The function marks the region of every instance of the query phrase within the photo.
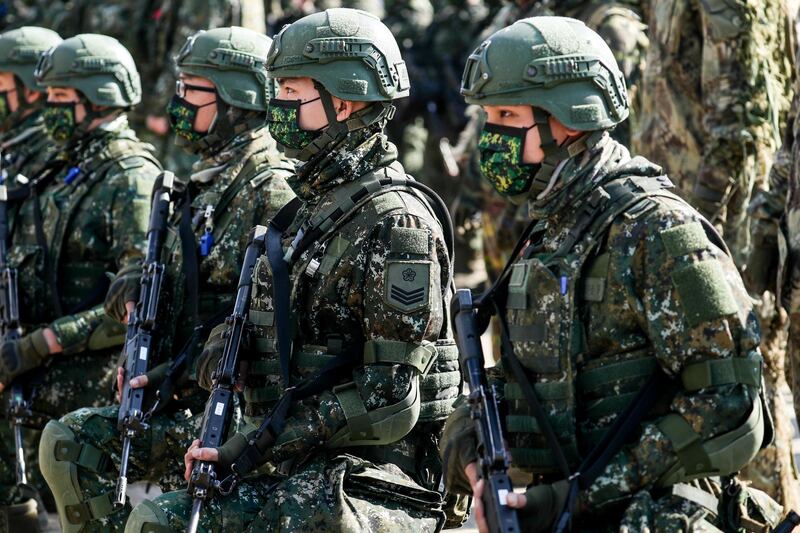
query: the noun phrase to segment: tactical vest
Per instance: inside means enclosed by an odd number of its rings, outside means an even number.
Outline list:
[[[576,365],[585,350],[585,336],[580,310],[585,302],[602,301],[609,261],[608,253],[597,254],[597,248],[614,219],[623,213],[634,215],[651,208],[648,198],[660,197],[681,200],[664,189],[672,185],[666,176],[655,177],[625,176],[599,186],[585,203],[573,229],[557,251],[549,254],[536,253],[537,247],[533,244],[511,267],[504,310],[508,334],[514,353],[524,368],[572,472],[601,439],[659,368],[651,345],[647,343],[617,356],[588,361],[577,372]],[[704,443],[683,418],[669,413],[659,424],[659,429],[671,440],[680,462],[659,481],[663,485],[724,471],[733,456],[754,453],[762,444],[765,421],[763,397],[742,427]],[[507,371],[504,395],[510,409],[505,419],[513,465],[537,474],[561,474],[552,450],[513,373]],[[742,356],[688,365],[682,372],[678,386],[688,391],[733,383],[743,383],[756,392],[761,388],[761,358],[756,349]],[[709,239],[728,251],[715,233]]]
[[[126,169],[135,168],[150,163],[161,169],[160,164],[151,153],[149,147],[133,137],[123,134],[108,140],[106,145],[86,159],[80,160],[77,166],[69,168],[65,166],[46,167],[43,172],[53,172],[51,179],[65,179],[64,183],[49,183],[44,191],[26,200],[24,206],[32,213],[38,236],[34,243],[16,241],[10,252],[10,259],[20,272],[20,286],[25,288],[21,297],[33,322],[49,321],[62,315],[78,312],[103,301],[108,283],[106,272],[109,265],[84,261],[72,261],[68,266],[72,283],[59,282],[62,254],[67,236],[79,207],[89,194],[103,181],[109,171],[116,165]],[[37,220],[34,202],[40,202],[42,220]],[[87,295],[85,287],[95,287]],[[67,188],[73,189],[65,194]]]
[[[369,362],[391,362],[409,364],[420,369],[418,392],[420,401],[417,423],[444,420],[452,410],[452,406],[460,390],[460,375],[457,349],[446,325],[439,340],[419,346],[401,342],[382,344],[369,343],[365,346],[344,346],[340,338],[330,338],[326,346],[295,345],[291,358],[292,377],[298,379],[310,376],[340,354],[354,353],[354,367]],[[301,234],[321,233],[310,252],[298,263],[292,266],[292,301],[294,305],[299,290],[309,277],[324,276],[332,272],[354,238],[346,222],[358,212],[369,212],[369,224],[375,224],[392,213],[404,209],[405,205],[398,192],[419,198],[420,194],[404,183],[408,180],[399,166],[392,165],[363,176],[357,181],[344,185],[334,192],[334,202],[303,223]],[[297,383],[285,383],[281,376],[281,367],[277,352],[275,314],[272,302],[272,276],[268,257],[259,258],[254,271],[253,303],[249,312],[249,320],[254,326],[251,348],[259,354],[259,359],[249,363],[247,386],[244,391],[246,421],[258,426],[262,415],[266,413],[287,387]],[[347,415],[348,421],[356,418],[358,414],[346,411],[355,403],[348,400],[351,391],[340,389],[334,390]],[[334,437],[332,447],[374,444],[367,441],[358,442]],[[379,180],[393,179],[391,186],[381,185]],[[374,442],[375,445],[385,444],[384,440]],[[398,405],[398,409],[412,407]],[[349,430],[358,432],[352,425]]]

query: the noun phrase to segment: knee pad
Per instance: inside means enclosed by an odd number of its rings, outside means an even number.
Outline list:
[[[165,513],[156,504],[149,500],[145,500],[135,507],[129,516],[125,529],[125,533],[169,533],[173,531],[169,526],[169,522]]]
[[[66,533],[79,532],[88,520],[100,518],[114,512],[111,492],[87,499],[83,499],[78,479],[78,466],[100,472],[107,463],[108,459],[105,453],[91,445],[80,443],[71,429],[59,421],[51,420],[46,426],[42,434],[39,450],[39,461],[42,474],[51,489],[59,514],[62,531]]]

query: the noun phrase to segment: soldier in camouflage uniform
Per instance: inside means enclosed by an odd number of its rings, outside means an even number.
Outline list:
[[[642,100],[638,130],[633,139],[633,148],[638,153],[663,163],[691,203],[720,229],[739,262],[747,247],[746,210],[754,187],[762,188],[772,157],[780,142],[780,129],[788,109],[792,67],[793,26],[782,0],[751,2],[743,0],[718,0],[698,2],[686,0],[651,0],[645,3],[645,20],[649,28],[650,46],[640,92]]]
[[[237,433],[220,448],[198,448],[199,440],[186,452],[187,478],[194,460],[217,460],[223,477],[235,461],[240,474],[262,466],[261,473],[242,479],[231,496],[214,498],[204,507],[199,530],[302,531],[435,531],[445,520],[438,488],[440,467],[436,447],[442,423],[460,389],[457,354],[447,328],[446,313],[451,275],[446,210],[417,188],[421,186],[406,176],[382,130],[393,113],[392,100],[407,96],[410,83],[394,37],[378,19],[362,11],[340,8],[306,16],[276,35],[268,61],[269,76],[279,82],[278,98],[270,101],[269,130],[286,152],[302,161],[289,183],[299,197],[271,221],[266,255],[259,258],[253,272],[254,293],[248,314],[251,325],[242,373],[245,422],[257,427],[277,403],[288,408],[284,417],[277,408],[268,430],[249,447],[249,431]],[[134,508],[125,531],[185,530],[192,500],[186,490],[166,494]],[[215,328],[198,363],[198,378],[207,388],[219,358],[227,325]],[[283,394],[292,385],[292,397]]]
[[[124,329],[106,317],[101,304],[109,281],[106,275],[140,259],[149,211],[147,196],[160,165],[127,126],[125,110],[139,102],[140,90],[137,71],[130,55],[118,42],[105,36],[86,35],[63,41],[42,55],[35,73],[35,83],[47,87],[47,101],[41,113],[51,143],[59,143],[59,150],[42,169],[32,174],[25,190],[30,195],[21,206],[13,224],[9,263],[18,270],[20,318],[27,334],[18,340],[6,340],[0,349],[0,390],[18,378],[28,392],[34,419],[45,421],[84,405],[108,404],[112,357],[122,343]],[[25,431],[25,446],[34,451],[38,445],[38,432]],[[14,468],[14,457],[3,456],[4,469]],[[14,449],[12,438],[3,445]],[[4,484],[10,475],[3,471]]]
[[[3,180],[7,186],[12,188],[27,183],[27,178],[38,174],[50,156],[52,143],[45,132],[41,112],[46,97],[44,89],[35,82],[34,70],[40,54],[62,41],[59,35],[51,30],[35,27],[25,27],[0,34],[0,148]],[[28,487],[16,486],[14,463],[14,436],[6,419],[0,425],[0,456],[3,460],[0,464],[0,531],[5,531],[10,526],[22,527],[25,522],[16,522],[12,517],[20,513],[35,516],[35,505]],[[37,469],[33,470],[29,478],[29,484],[48,500],[47,488]],[[35,462],[36,450],[29,447],[26,451],[26,463]],[[29,433],[37,430],[31,428],[24,428]]]
[[[183,463],[180,451],[188,448],[199,429],[206,394],[194,382],[194,370],[189,363],[180,368],[184,375],[165,376],[176,355],[203,347],[197,325],[207,332],[229,313],[248,232],[255,223],[268,219],[294,196],[284,179],[293,170],[268,133],[265,120],[270,91],[266,81],[265,61],[272,39],[243,28],[235,27],[201,31],[188,40],[177,58],[181,81],[169,107],[174,129],[186,147],[199,153],[202,158],[174,209],[165,246],[168,282],[160,302],[164,316],[158,350],[149,373],[134,385],[162,390],[161,410],[149,419],[150,427],[144,438],[135,438],[130,457],[130,478],[155,482],[166,490],[176,490],[182,483]],[[131,506],[113,510],[112,503],[122,443],[117,425],[119,406],[96,408],[82,408],[48,424],[43,434],[40,454],[51,456],[52,467],[45,471],[48,482],[59,497],[59,513],[63,531],[114,531],[123,529]],[[122,322],[137,295],[140,267],[134,265],[118,273],[106,299],[106,312]],[[88,464],[78,456],[60,457],[58,449],[66,444],[90,451],[95,464]],[[183,243],[179,230],[184,222],[191,228],[192,242]],[[173,392],[168,395],[162,387],[166,378],[171,380]],[[183,253],[189,249],[194,256],[185,262]],[[189,274],[196,267],[200,278]],[[87,504],[91,514],[80,512]],[[191,203],[187,211],[183,210],[183,202]],[[188,212],[192,220],[181,219]],[[174,398],[163,406],[164,398]]]
[[[627,0],[611,2],[596,0],[571,0],[555,2],[536,0],[519,0],[506,3],[494,17],[482,33],[479,42],[517,20],[533,16],[550,15],[567,16],[582,20],[600,34],[613,51],[618,64],[622,67],[628,89],[632,118],[615,127],[613,133],[615,139],[627,146],[632,132],[637,128],[635,118],[639,106],[639,84],[644,66],[644,58],[648,44],[641,18],[641,6],[639,0]],[[481,223],[483,227],[483,254],[489,279],[496,279],[507,259],[513,245],[513,236],[523,229],[528,214],[525,207],[516,207],[494,193],[474,170],[476,166],[471,160],[476,156],[477,151],[474,139],[457,153],[463,169],[467,174],[464,179],[475,186],[464,188],[467,196],[462,202],[467,206],[478,206],[482,212]],[[466,131],[474,132],[480,129],[481,116],[476,114],[467,126]]]
[[[667,188],[672,185],[659,167],[630,152],[610,137],[608,130],[628,117],[625,80],[604,40],[576,19],[537,16],[519,21],[489,38],[469,58],[461,87],[468,103],[481,105],[488,116],[479,141],[481,168],[490,184],[517,203],[527,201],[534,219],[497,285],[481,302],[497,308],[504,340],[503,365],[492,368],[491,377],[500,395],[512,465],[535,475],[524,495],[509,495],[507,505],[519,509],[523,532],[548,531],[566,508],[574,531],[709,531],[762,531],[779,518],[779,507],[773,501],[768,512],[747,501],[766,496],[743,488],[733,477],[771,437],[768,414],[763,405],[758,325],[749,299],[726,246],[706,220]],[[477,477],[474,425],[464,401],[447,421],[441,447],[449,489],[479,496],[484,487]],[[592,451],[607,451],[603,461],[583,462]],[[613,449],[609,440],[618,434],[626,440]],[[481,505],[475,509],[479,525],[483,521]],[[712,476],[722,476],[723,492]],[[560,76],[571,65],[570,77]]]

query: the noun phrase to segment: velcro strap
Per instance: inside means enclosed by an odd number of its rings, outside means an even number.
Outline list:
[[[518,467],[524,467],[540,469],[543,468],[558,469],[552,451],[548,449],[516,448],[510,448],[510,453],[512,457],[512,464]],[[575,442],[571,442],[567,444],[562,443],[562,449],[567,461],[571,464],[576,463],[579,458],[577,446]]]
[[[622,413],[625,409],[636,396],[638,391],[611,396],[594,401],[586,408],[586,416],[590,419],[596,420],[608,416]]]
[[[712,494],[692,485],[685,483],[678,483],[672,486],[672,495],[679,497],[697,504],[701,506],[706,510],[716,516],[718,512],[719,500]]]
[[[106,453],[90,444],[84,443],[83,444],[71,441],[61,440],[57,442],[54,454],[57,461],[61,461],[70,462],[97,473],[105,471],[108,464]]]
[[[253,360],[248,362],[248,374],[255,376],[264,376],[271,375],[275,376],[280,374],[280,363],[275,359],[265,359],[261,359]]]
[[[507,415],[505,419],[508,433],[528,433],[541,434],[543,433],[535,416],[529,415]],[[573,418],[569,412],[563,414],[553,415],[548,415],[548,420],[555,433],[560,436],[570,436],[574,427]]]
[[[84,501],[78,504],[65,506],[65,513],[68,522],[74,525],[80,525],[92,519],[99,519],[109,515],[114,512],[112,500],[112,491],[110,491]]]
[[[560,382],[552,382],[548,383],[535,383],[534,387],[539,398],[543,401],[567,400],[572,398],[572,388],[570,383]],[[515,382],[507,382],[504,386],[504,392],[506,400],[525,400],[525,397],[519,384]]]
[[[426,375],[436,358],[436,350],[433,344],[423,340],[423,344],[409,343],[401,341],[383,340],[369,340],[364,345],[364,364],[383,363],[405,364],[416,368],[422,375]]]
[[[315,369],[322,368],[337,356],[325,353],[317,353],[301,351],[294,354],[292,358],[295,366],[299,368],[311,368]]]
[[[457,397],[439,400],[426,400],[421,402],[419,420],[423,421],[440,420],[448,417],[453,411],[453,405],[457,398]]]
[[[248,318],[251,323],[257,326],[264,326],[266,327],[274,325],[274,311],[261,311],[252,309],[248,311]]]
[[[682,416],[675,414],[669,414],[657,423],[658,428],[670,441],[687,476],[703,473],[713,474],[713,472],[710,459],[702,445],[702,439]]]
[[[350,432],[350,440],[366,440],[375,438],[370,417],[363,400],[360,395],[354,383],[352,382],[340,386],[334,387],[333,391],[341,406]]]
[[[580,391],[584,393],[607,387],[612,384],[622,381],[637,380],[651,376],[656,369],[657,363],[655,356],[650,357],[631,359],[605,365],[593,368],[583,369],[577,379],[577,384]]]
[[[451,371],[449,372],[445,372],[431,373],[425,376],[420,379],[420,389],[424,391],[433,391],[451,387],[459,386],[461,383],[461,375],[459,371]]]
[[[699,390],[704,388],[721,386],[733,384],[743,384],[758,388],[761,384],[762,360],[761,356],[755,354],[747,358],[739,357],[734,357],[723,359],[709,360],[689,365],[681,372],[681,379],[685,390],[690,392]]]

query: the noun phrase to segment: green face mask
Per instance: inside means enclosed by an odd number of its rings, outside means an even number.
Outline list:
[[[167,113],[172,130],[180,137],[190,142],[195,142],[203,138],[208,132],[197,132],[194,128],[194,124],[199,108],[214,104],[216,100],[203,105],[196,105],[189,102],[177,95],[173,95],[167,106]]]
[[[0,122],[5,121],[11,114],[9,103],[9,90],[4,92],[0,92]]]
[[[42,114],[46,131],[53,140],[60,142],[65,142],[72,139],[78,126],[76,120],[76,102],[50,103],[49,101],[44,107]]]
[[[525,193],[530,189],[533,178],[541,165],[537,164],[523,164],[522,159],[525,136],[535,124],[525,128],[518,128],[486,123],[479,138],[478,148],[480,156],[480,168],[483,175],[502,196],[515,196]]]
[[[297,100],[270,99],[267,114],[267,120],[270,133],[277,143],[287,148],[295,150],[301,150],[307,146],[320,135],[320,130],[312,131],[301,129],[299,125],[299,114],[301,106],[320,99],[319,97],[305,102]]]

